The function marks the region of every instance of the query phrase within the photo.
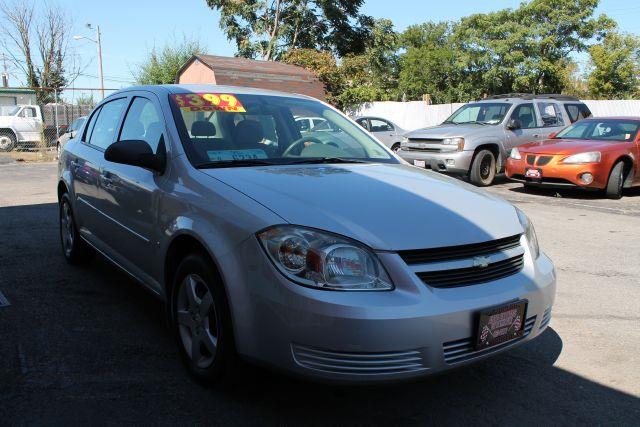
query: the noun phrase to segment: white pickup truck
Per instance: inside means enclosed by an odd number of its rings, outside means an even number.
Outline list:
[[[56,136],[55,127],[52,126],[53,129],[46,129],[49,127],[44,123],[41,108],[35,105],[19,105],[7,109],[3,109],[0,113],[0,152],[5,152],[10,151],[19,146],[31,147],[34,148],[39,146],[44,134],[50,136],[45,139],[49,145],[51,138]]]

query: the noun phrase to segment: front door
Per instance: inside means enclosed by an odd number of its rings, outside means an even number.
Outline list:
[[[568,125],[563,117],[560,105],[555,102],[549,101],[538,101],[536,104],[541,121],[540,136],[541,139],[546,139],[552,133],[558,132]]]
[[[156,283],[150,276],[158,260],[156,254],[158,237],[156,229],[159,202],[161,195],[159,186],[164,177],[149,170],[134,166],[115,163],[104,160],[100,175],[101,185],[101,210],[111,218],[109,232],[105,237],[105,241],[119,262],[128,270],[149,283]],[[164,140],[164,120],[156,96],[145,92],[131,98],[117,141],[142,140],[150,145],[155,153],[165,149]]]
[[[520,128],[516,129],[506,129],[507,140],[507,144],[506,148],[508,153],[511,148],[539,139],[542,133],[538,121],[537,115],[533,103],[525,103],[516,106],[511,114],[510,119],[505,122],[508,123],[512,120],[517,120],[520,124]]]
[[[370,127],[370,132],[380,141],[390,148],[395,141],[395,132],[394,128],[391,124],[384,120],[373,118],[369,119]]]
[[[19,114],[20,119],[17,123],[18,139],[22,141],[39,141],[41,137],[41,122],[37,118],[35,107],[29,106],[25,106]]]

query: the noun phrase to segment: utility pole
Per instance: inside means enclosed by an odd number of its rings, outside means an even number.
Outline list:
[[[105,95],[104,91],[103,70],[102,62],[101,41],[101,37],[99,25],[96,25],[96,33],[97,45],[98,55],[99,75],[101,91],[101,96],[103,100]]]
[[[2,56],[3,62],[3,70],[4,70],[2,74],[2,87],[6,88],[9,86],[8,81],[8,76],[9,78],[6,57],[6,56],[3,52]]]

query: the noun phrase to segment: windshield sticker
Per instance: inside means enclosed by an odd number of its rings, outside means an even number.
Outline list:
[[[248,149],[244,150],[234,150],[212,151],[207,151],[207,155],[210,161],[217,161],[240,160],[267,159],[268,157],[265,151],[261,149]]]
[[[197,93],[191,93],[187,94],[172,94],[171,96],[182,110],[195,112],[218,111],[242,113],[246,112],[243,106],[236,96],[231,94]]]

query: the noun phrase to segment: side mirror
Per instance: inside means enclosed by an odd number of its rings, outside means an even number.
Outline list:
[[[159,173],[163,173],[166,165],[166,155],[164,155],[164,143],[162,138],[158,147],[158,153],[163,153],[163,155],[153,153],[151,146],[147,142],[140,140],[127,140],[115,142],[106,149],[104,155],[105,159],[111,162],[136,166],[151,170]]]
[[[507,125],[507,129],[511,130],[515,130],[523,128],[521,122],[517,119],[510,119]]]

